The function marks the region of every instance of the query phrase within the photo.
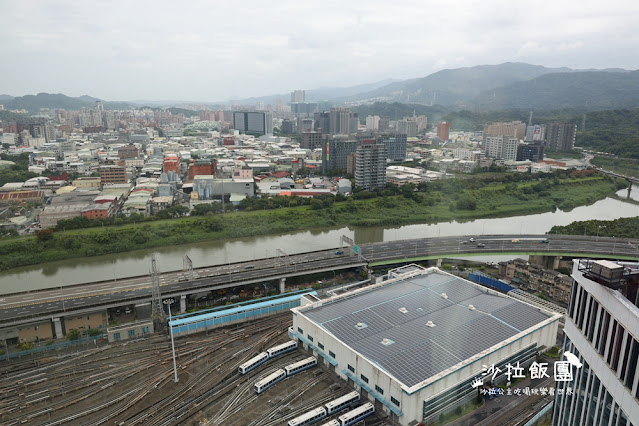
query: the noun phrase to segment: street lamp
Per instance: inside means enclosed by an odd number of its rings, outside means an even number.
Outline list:
[[[178,380],[176,364],[175,351],[174,343],[173,330],[170,323],[171,321],[171,309],[170,304],[174,303],[174,299],[166,299],[162,302],[166,305],[167,305],[169,316],[169,326],[171,339],[172,351],[173,362],[174,372],[174,382],[176,383],[180,380]]]

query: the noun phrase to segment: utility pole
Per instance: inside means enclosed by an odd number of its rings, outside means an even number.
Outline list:
[[[152,319],[154,323],[154,326],[157,330],[163,328],[164,324],[164,317],[165,319],[164,311],[162,308],[162,304],[160,291],[159,274],[156,263],[155,255],[153,253],[152,258],[152,268],[151,272],[152,284]]]

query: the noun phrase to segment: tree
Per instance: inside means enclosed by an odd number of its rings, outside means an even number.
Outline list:
[[[53,237],[53,230],[49,228],[45,228],[47,229],[37,230],[36,235],[39,241],[43,242],[51,240]]]
[[[67,334],[67,336],[66,336],[69,341],[74,341],[80,339],[81,335],[81,332],[77,329],[71,329]]]

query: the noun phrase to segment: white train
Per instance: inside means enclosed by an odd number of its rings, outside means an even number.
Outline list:
[[[271,348],[266,351],[270,357],[268,358],[272,358],[279,355],[293,350],[297,348],[297,342],[292,340],[291,341],[281,344]]]
[[[287,366],[283,369],[281,369],[260,380],[255,383],[255,391],[259,394],[274,384],[287,377],[314,366],[318,363],[316,357],[310,357]]]
[[[265,362],[269,359],[268,352],[263,352],[250,359],[241,365],[239,366],[238,370],[241,374],[245,374],[250,371],[254,369]]]
[[[265,352],[263,352],[252,358],[239,366],[238,370],[240,374],[245,374],[249,372],[270,359],[287,352],[291,351],[297,348],[297,341],[290,341],[285,343],[275,346],[269,349]]]
[[[360,393],[354,391],[327,403],[322,407],[316,408],[293,419],[288,421],[288,426],[302,426],[309,425],[341,410],[360,400]],[[330,424],[339,425],[339,421],[335,420],[326,424]]]
[[[254,384],[255,392],[259,394],[273,385],[278,382],[282,380],[287,376],[286,371],[282,369],[279,369],[264,378],[258,381]]]
[[[340,426],[340,422],[337,420],[332,420],[328,422],[321,425],[322,426]]]
[[[312,356],[307,358],[289,365],[285,367],[286,375],[290,376],[299,372],[317,365],[317,358]]]
[[[309,425],[318,421],[326,417],[326,411],[323,407],[319,407],[301,415],[293,419],[288,421],[288,426],[304,426]]]
[[[373,404],[369,402],[366,403],[338,417],[339,422],[340,426],[348,426],[353,424],[363,419],[373,413],[374,413],[375,409]]]

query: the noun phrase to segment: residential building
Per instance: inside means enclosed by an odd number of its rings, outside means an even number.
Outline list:
[[[322,148],[322,132],[317,132],[313,131],[311,132],[306,132],[302,133],[302,139],[300,145],[301,149],[308,149],[313,150],[317,148]]]
[[[381,136],[377,138],[377,143],[382,144],[386,146],[387,158],[393,161],[402,161],[406,159],[407,149],[407,134],[397,133],[399,134],[385,135]]]
[[[113,204],[109,203],[95,203],[88,206],[81,210],[81,216],[89,219],[106,218],[110,217],[113,213]]]
[[[490,382],[491,386],[506,381],[507,364],[527,367],[534,362],[539,351],[554,344],[561,314],[554,314],[434,268],[425,269],[413,264],[389,271],[385,281],[319,301],[313,300],[303,301],[302,306],[293,308],[293,324],[288,332],[303,350],[313,353],[323,364],[360,393],[363,401],[370,400],[389,417],[389,423],[402,425],[431,424],[444,415],[478,396],[478,391],[472,383]],[[494,374],[482,375],[487,366],[495,366]]]
[[[568,305],[569,301],[572,284],[572,277],[562,274],[554,270],[545,268],[541,265],[531,263],[523,259],[518,258],[512,260],[499,263],[499,274],[509,280],[515,285],[523,289],[537,293],[542,293],[544,297],[548,297],[561,304]]]
[[[180,164],[180,160],[178,156],[176,155],[168,155],[164,158],[163,163],[163,169],[164,173],[168,173],[172,171],[173,172],[179,175]]]
[[[377,188],[384,188],[386,184],[386,169],[387,149],[385,145],[377,143],[373,138],[368,140],[363,140],[361,145],[357,147],[356,153],[355,176],[356,185],[361,188],[367,190],[373,190]]]
[[[564,380],[557,383],[552,424],[561,426],[600,425],[612,425],[627,426],[639,423],[639,374],[638,370],[639,350],[639,263],[632,263],[582,259],[574,262],[572,276],[574,280],[564,330],[564,342],[561,350],[562,360],[567,363]]]
[[[305,102],[305,90],[294,90],[291,94],[291,103],[298,103]]]
[[[188,170],[187,180],[193,180],[195,176],[200,175],[217,175],[217,163],[215,159],[198,159],[191,163]]]
[[[128,179],[125,167],[121,166],[111,165],[105,165],[99,167],[100,179],[100,183],[103,187],[106,184],[119,184],[128,183]]]
[[[541,142],[545,141],[545,132],[546,128],[545,125],[534,125],[532,126],[527,126],[526,130],[526,134],[525,141],[528,142],[533,142],[541,141]]]
[[[418,127],[417,131],[420,132],[425,131],[427,127],[428,121],[427,116],[423,115],[419,115],[421,116],[417,116],[415,119],[417,123]]]
[[[390,119],[381,117],[379,120],[378,127],[378,131],[383,132],[387,132],[390,128]]]
[[[400,134],[405,134],[409,137],[416,137],[418,129],[418,125],[416,121],[411,119],[404,119],[402,120],[398,120],[396,127],[396,132]]]
[[[372,116],[370,115],[366,117],[366,128],[367,130],[376,131],[379,129],[379,125],[380,117],[378,116]]]
[[[511,122],[499,122],[488,124],[484,126],[484,135],[497,136],[507,136],[523,140],[526,134],[526,124],[520,121],[513,121]]]
[[[546,132],[546,146],[549,150],[556,151],[571,151],[574,147],[576,132],[576,125],[571,123],[563,122],[552,122],[547,125]]]
[[[485,136],[484,147],[484,153],[486,157],[497,159],[516,161],[519,143],[517,138],[506,136]]]
[[[260,135],[273,134],[273,119],[271,111],[237,111],[233,113],[233,128],[241,132],[249,134]]]
[[[349,109],[341,108],[332,108],[331,110],[315,114],[315,130],[322,129],[322,133],[334,135],[356,133],[359,125],[359,118],[357,113],[353,113]]]
[[[295,134],[297,125],[296,127],[297,122],[293,120],[288,119],[284,119],[282,122],[281,127],[281,132],[285,134]]]
[[[449,134],[451,122],[439,122],[437,125],[437,136],[440,140],[445,141],[449,139]]]
[[[132,144],[128,144],[128,145],[118,148],[118,157],[121,159],[134,159],[139,157],[140,156],[140,152],[138,147]]]

